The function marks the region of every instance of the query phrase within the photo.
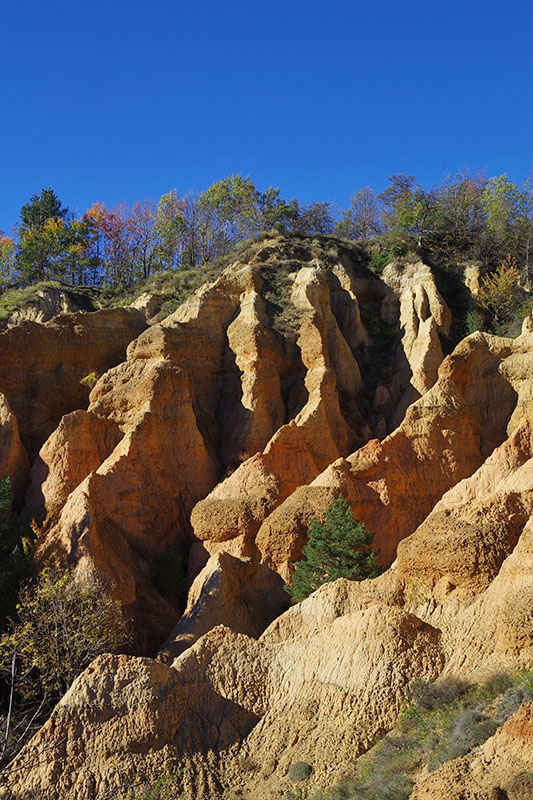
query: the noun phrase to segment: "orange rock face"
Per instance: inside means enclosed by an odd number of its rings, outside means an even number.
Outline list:
[[[185,551],[188,534],[188,514],[197,497],[207,492],[216,479],[216,470],[197,427],[191,399],[188,376],[170,361],[145,362],[144,403],[140,402],[135,414],[129,405],[123,415],[125,431],[109,456],[70,493],[56,524],[43,540],[40,550],[41,559],[53,553],[81,569],[96,570],[113,588],[113,592],[135,619],[140,643],[144,648],[154,648],[165,639],[177,615],[177,610],[167,603],[157,588],[158,565],[172,552]],[[106,425],[90,411],[91,416],[77,419],[77,425],[88,425],[93,446],[98,446],[98,436],[111,432],[111,445],[119,426],[107,420]]]
[[[143,314],[135,309],[114,309],[87,314],[79,313],[57,317],[47,323],[25,322],[0,334],[0,391],[4,393],[18,421],[21,439],[33,461],[40,447],[57,426],[63,415],[87,405],[89,389],[79,382],[91,373],[100,374],[123,359],[128,345],[147,326]]]
[[[477,333],[465,340],[441,366],[437,383],[409,408],[400,427],[383,441],[373,440],[346,458],[339,458],[306,486],[302,486],[263,522],[257,534],[256,543],[265,561],[276,568],[286,579],[305,542],[309,519],[314,515],[322,516],[334,497],[342,493],[351,505],[355,518],[363,522],[373,532],[382,563],[390,563],[394,557],[398,543],[415,530],[446,491],[478,468],[492,449],[506,438],[506,431],[517,406],[518,389],[529,368],[527,358],[515,364],[512,379],[505,366],[514,354],[511,341]],[[516,352],[532,346],[522,343],[514,346]],[[222,492],[222,484],[215,491]]]
[[[21,498],[27,477],[29,468],[28,456],[20,440],[17,421],[4,395],[0,394],[0,476],[9,475],[13,492],[16,498]]]
[[[129,344],[125,361],[111,365],[79,408],[70,408],[44,443],[39,440],[58,408],[44,404],[55,362],[44,360],[42,386],[35,394],[9,370],[13,398],[35,456],[25,513],[50,517],[36,556],[42,562],[62,558],[76,569],[96,571],[133,619],[139,652],[159,652],[158,661],[127,656],[101,656],[79,677],[19,761],[48,748],[45,764],[11,773],[0,787],[0,798],[40,792],[47,797],[80,799],[112,791],[126,762],[141,781],[175,769],[180,797],[210,800],[280,796],[290,790],[289,767],[299,760],[313,765],[311,783],[323,788],[338,777],[338,762],[349,763],[393,726],[414,678],[474,677],[499,669],[517,669],[533,662],[533,379],[533,337],[527,324],[518,340],[474,333],[443,360],[437,333],[449,330],[450,314],[427,267],[421,264],[386,269],[383,280],[355,268],[347,257],[325,265],[311,253],[290,252],[296,269],[280,278],[273,271],[283,247],[274,239],[256,249],[250,263],[236,262],[161,323],[145,330]],[[287,598],[282,588],[302,550],[311,518],[321,518],[339,493],[373,533],[383,562],[397,561],[379,578],[359,584],[344,580],[325,585],[300,604],[283,612]],[[492,771],[490,752],[512,729],[479,752],[418,786],[419,797],[481,797],[510,778],[507,769]],[[181,619],[176,596],[161,581],[162,568],[180,555],[187,560],[192,587]],[[7,397],[2,413],[5,468],[24,472],[24,453]],[[371,358],[377,352],[374,313],[389,326],[387,368],[396,372],[387,384]],[[516,730],[529,731],[528,709],[515,719]]]
[[[237,632],[257,638],[289,605],[289,598],[278,575],[265,566],[249,559],[240,560],[223,551],[211,557],[189,589],[187,606],[178,624],[158,654],[158,659],[170,663],[196,641],[202,635],[218,625],[223,625]]]

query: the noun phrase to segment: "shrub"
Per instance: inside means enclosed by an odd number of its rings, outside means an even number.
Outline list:
[[[371,271],[377,274],[381,274],[382,270],[394,259],[389,253],[385,252],[373,251],[370,257],[369,263],[369,267]]]
[[[120,604],[110,599],[106,588],[100,580],[92,576],[76,579],[71,571],[46,568],[40,574],[36,582],[22,589],[17,607],[17,620],[11,625],[11,630],[0,638],[0,657],[2,665],[15,652],[20,663],[21,673],[29,676],[17,686],[20,694],[33,694],[37,691],[47,694],[62,694],[70,685],[76,676],[99,654],[117,650],[128,641],[127,627]]]
[[[439,683],[435,682],[429,682],[422,679],[416,679],[412,684],[410,688],[410,698],[413,704],[414,708],[421,712],[434,710],[436,708],[448,705],[459,697],[467,692],[469,687],[467,683],[458,679],[452,678],[448,678]]]
[[[500,725],[498,721],[490,718],[477,709],[461,709],[455,718],[448,734],[439,744],[429,756],[428,760],[430,769],[435,769],[442,763],[456,758],[469,752],[473,747],[483,744],[489,737],[493,735]]]
[[[326,519],[324,525],[313,519],[308,534],[308,541],[303,550],[305,559],[296,563],[291,586],[286,589],[295,601],[301,601],[323,584],[344,577],[355,581],[377,576],[383,569],[376,564],[376,558],[372,548],[373,534],[367,531],[363,524],[354,520],[349,503],[340,495],[326,513]]]
[[[482,331],[485,327],[485,323],[483,315],[477,310],[472,310],[467,312],[465,324],[465,337],[477,331]]]
[[[482,280],[480,286],[477,297],[478,306],[489,315],[493,327],[497,327],[508,321],[517,305],[519,270],[515,260],[509,256],[500,263],[496,271]]]
[[[17,609],[17,618],[0,638],[0,672],[8,686],[9,706],[0,741],[0,759],[13,757],[45,719],[55,701],[68,688],[79,673],[100,653],[120,650],[128,641],[128,627],[124,619],[120,604],[110,599],[103,583],[92,576],[75,579],[70,570],[44,569],[34,583],[22,588]]]
[[[299,761],[292,764],[289,769],[288,776],[289,780],[293,782],[302,782],[308,779],[312,773],[312,769],[311,765],[303,761]]]
[[[93,371],[80,380],[80,384],[81,384],[89,388],[89,390],[92,390],[98,381],[100,376],[95,372]]]

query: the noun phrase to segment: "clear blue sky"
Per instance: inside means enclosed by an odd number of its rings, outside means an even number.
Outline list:
[[[201,190],[230,172],[249,174],[260,188],[279,184],[283,197],[346,203],[354,190],[368,184],[382,190],[392,172],[415,174],[425,185],[439,182],[445,174],[468,167],[521,180],[528,176],[533,158],[533,120],[531,48],[533,9],[531,2],[396,0],[264,1],[98,0],[4,0],[0,8],[2,101],[0,133],[0,229],[8,230],[28,196],[50,185],[68,207],[81,212],[95,200],[114,203],[158,196],[169,189]]]

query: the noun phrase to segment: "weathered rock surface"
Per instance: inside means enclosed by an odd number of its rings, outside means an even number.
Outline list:
[[[0,390],[6,397],[17,419],[22,441],[33,461],[44,442],[57,426],[62,416],[87,405],[89,389],[79,382],[92,372],[100,374],[123,359],[128,345],[146,326],[144,316],[137,310],[114,309],[87,314],[82,313],[60,316],[44,324],[25,322],[0,334]]]
[[[59,425],[46,441],[32,467],[31,474],[31,483],[27,492],[24,513],[27,518],[42,522],[47,514],[51,520],[59,513],[71,493],[92,471],[97,469],[111,453],[122,437],[122,432],[114,421],[80,409],[64,416]]]
[[[533,703],[526,703],[485,744],[456,760],[443,764],[440,768],[417,784],[411,796],[411,800],[529,800],[533,795]]]
[[[165,548],[188,550],[192,541],[189,523],[190,509],[213,489],[223,474],[231,473],[205,502],[209,511],[196,537],[209,543],[194,545],[188,562],[192,578],[230,536],[236,540],[224,548],[238,556],[259,558],[253,542],[254,526],[285,496],[317,474],[334,457],[370,435],[361,409],[370,408],[368,393],[362,381],[356,354],[369,341],[359,315],[355,278],[338,264],[331,272],[304,266],[294,277],[291,300],[303,324],[297,341],[284,337],[271,325],[271,308],[264,298],[262,269],[237,263],[211,284],[204,286],[165,321],[144,331],[128,347],[126,361],[106,371],[91,392],[89,411],[65,419],[43,448],[34,470],[27,505],[40,516],[58,517],[57,525],[44,537],[39,554],[42,559],[52,552],[66,556],[71,564],[100,569],[141,628],[139,613],[150,626],[150,642],[160,635],[165,617],[167,627],[163,640],[171,630],[170,611],[158,614],[153,601],[158,559],[164,557]],[[241,495],[249,489],[251,495],[243,503]],[[64,456],[57,457],[58,446],[65,450]]]
[[[98,294],[98,289],[91,288],[90,293],[52,286],[48,286],[37,290],[32,298],[19,308],[15,309],[9,316],[7,322],[7,327],[13,327],[27,321],[31,321],[39,323],[44,323],[59,315],[70,314],[82,311],[89,312],[96,311],[98,307],[91,295]]]
[[[239,752],[258,764],[258,774],[246,775],[247,790],[252,797],[264,797],[265,787],[278,789],[286,783],[286,773],[294,760],[311,761],[319,778],[327,776],[334,758],[346,758],[368,747],[382,731],[392,726],[411,679],[419,675],[431,680],[443,666],[438,631],[398,608],[364,603],[346,615],[339,597],[333,600],[338,612],[316,632],[300,639],[287,640],[270,642],[268,630],[259,641],[217,626],[185,651],[170,668],[145,659],[105,656],[98,659],[77,680],[42,730],[15,762],[15,768],[36,755],[46,742],[51,752],[42,770],[14,772],[3,792],[11,791],[14,797],[36,787],[51,798],[86,797],[88,785],[96,795],[116,780],[116,768],[129,764],[137,776],[155,776],[164,767],[171,770],[184,766],[183,789],[188,797],[218,797],[225,787],[245,785],[236,757]],[[337,584],[319,590],[331,596],[339,592]],[[60,769],[64,759],[68,760],[69,770]]]
[[[327,264],[292,245],[293,270],[281,279],[273,272],[284,246],[274,240],[257,249],[249,264],[237,262],[162,322],[144,331],[128,346],[126,360],[105,371],[90,394],[90,405],[67,414],[43,445],[33,468],[27,507],[55,521],[40,541],[37,557],[44,562],[62,557],[76,569],[97,571],[134,620],[141,652],[154,652],[167,640],[157,661],[126,656],[101,656],[80,676],[0,785],[0,797],[26,799],[34,789],[51,799],[99,797],[131,773],[141,782],[175,771],[183,798],[263,800],[287,792],[289,765],[301,760],[313,765],[311,783],[324,786],[336,777],[339,763],[349,763],[393,726],[412,679],[447,675],[471,678],[499,669],[515,669],[533,662],[533,380],[533,337],[527,324],[518,340],[473,333],[443,361],[438,334],[449,331],[450,314],[427,267],[387,268],[382,282],[343,258]],[[286,602],[279,575],[287,580],[303,546],[310,518],[321,518],[339,492],[347,496],[356,517],[374,531],[383,562],[398,560],[382,577],[359,584],[343,580],[325,586],[278,617]],[[513,775],[482,752],[466,756],[464,792],[507,790]],[[163,560],[186,554],[192,582],[184,616],[158,580]],[[385,338],[395,375],[386,386],[379,369],[370,367],[377,332],[370,315],[378,313],[390,328]],[[435,797],[458,797],[460,769],[449,765],[435,773]],[[6,462],[19,457],[15,423],[5,405]],[[28,437],[46,427],[19,402]]]
[[[398,543],[416,529],[447,490],[476,470],[492,450],[506,438],[508,426],[515,425],[529,402],[528,376],[533,343],[531,337],[509,340],[478,333],[466,338],[440,366],[438,382],[409,408],[400,427],[383,441],[372,440],[348,457],[338,459],[306,486],[301,485],[270,517],[266,517],[256,536],[256,543],[264,560],[288,579],[291,567],[305,543],[309,518],[316,513],[323,516],[333,497],[342,493],[350,503],[355,517],[375,533],[375,543],[383,563],[389,563],[394,557]],[[224,485],[220,484],[214,492],[221,493]]]
[[[21,496],[28,476],[29,464],[27,453],[20,440],[17,421],[5,396],[0,393],[0,476],[9,475],[14,496],[19,500]]]
[[[147,321],[152,320],[160,311],[164,301],[164,296],[160,294],[151,292],[143,292],[131,303],[131,307],[139,310],[143,312]]]
[[[402,334],[402,345],[397,352],[397,380],[405,387],[391,424],[394,428],[400,423],[408,406],[431,388],[437,379],[437,372],[443,358],[439,337],[440,332],[448,335],[453,315],[439,292],[431,269],[421,262],[411,264],[391,264],[383,270],[382,277],[389,289],[381,304],[381,317],[389,324],[399,323]]]
[[[289,598],[278,575],[265,566],[249,559],[240,560],[223,551],[211,557],[189,589],[187,606],[178,624],[158,654],[158,658],[168,664],[187,649],[202,635],[218,625],[223,625],[238,633],[242,633],[255,638],[259,637],[272,621],[278,617],[289,606]]]
[[[169,555],[185,549],[188,535],[188,514],[197,498],[206,493],[216,480],[216,470],[197,427],[186,373],[170,361],[162,359],[157,362],[145,362],[137,399],[145,398],[134,414],[131,405],[123,409],[124,435],[108,457],[71,492],[56,524],[43,539],[38,552],[39,559],[63,556],[70,564],[81,570],[94,570],[112,586],[114,596],[122,601],[128,614],[133,614],[141,645],[149,649],[159,646],[167,637],[176,619],[177,610],[166,602],[157,589],[158,564]],[[116,435],[116,428],[108,428],[90,415],[72,421],[78,427],[88,425],[91,432]],[[98,446],[97,437],[92,436],[93,445]]]

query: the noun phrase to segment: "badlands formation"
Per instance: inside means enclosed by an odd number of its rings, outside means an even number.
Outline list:
[[[422,263],[388,266],[379,277],[366,269],[360,250],[344,248],[318,256],[307,241],[275,239],[258,244],[161,322],[149,326],[139,308],[68,314],[44,323],[26,321],[0,334],[1,470],[9,472],[26,516],[45,523],[36,555],[38,564],[66,562],[79,574],[93,571],[104,580],[133,623],[136,655],[100,655],[78,678],[0,782],[0,798],[12,800],[120,797],[117,786],[177,775],[177,798],[259,800],[288,796],[290,766],[302,761],[312,765],[311,786],[324,787],[393,727],[414,680],[479,679],[496,671],[521,669],[533,663],[533,327],[529,318],[516,340],[477,332],[460,341],[445,358],[442,343],[450,342],[453,298],[444,299],[438,276]],[[310,519],[320,518],[339,493],[372,532],[381,563],[389,568],[378,578],[358,583],[343,579],[326,585],[290,609],[284,586],[302,552]],[[411,796],[417,800],[513,797],[512,783],[520,773],[533,771],[533,708],[526,704],[481,747],[421,778]],[[186,558],[190,588],[184,612],[156,578],[162,561],[178,555]],[[81,380],[93,372],[99,378],[90,392]]]

